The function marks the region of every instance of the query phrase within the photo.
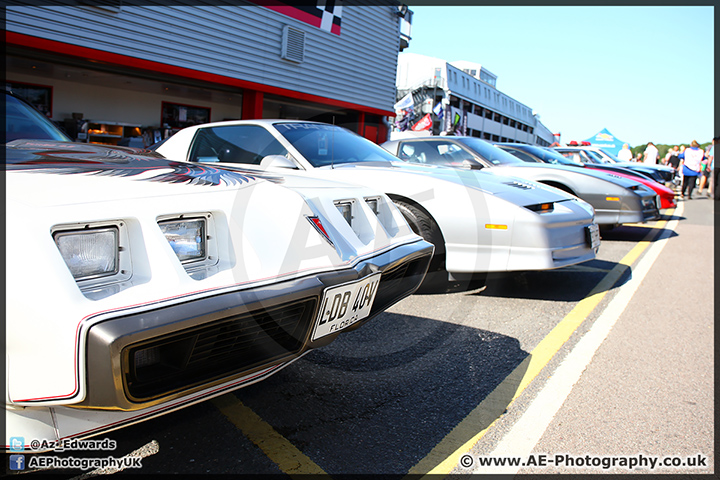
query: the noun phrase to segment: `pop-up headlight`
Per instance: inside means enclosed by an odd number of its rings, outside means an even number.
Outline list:
[[[192,218],[188,219],[179,219],[163,221],[158,223],[162,231],[181,263],[185,264],[205,260],[207,256],[206,239],[206,220],[203,218]]]
[[[117,274],[119,269],[119,236],[117,227],[102,228],[55,232],[53,236],[59,250],[73,277],[78,281],[113,275]]]
[[[372,198],[365,198],[366,203],[377,217],[378,213],[379,215],[379,199],[375,197],[376,198],[370,197]]]
[[[345,219],[349,225],[352,225],[352,202],[338,202],[334,204],[338,210]]]

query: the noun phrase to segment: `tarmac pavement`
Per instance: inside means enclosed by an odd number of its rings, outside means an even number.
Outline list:
[[[714,201],[695,194],[692,200],[684,200],[676,211],[675,235],[670,237],[651,266],[575,385],[568,387],[569,393],[532,450],[532,458],[548,460],[546,465],[500,470],[506,473],[535,474],[642,473],[689,473],[706,474],[714,472],[714,258]],[[476,446],[474,452],[481,455],[527,455],[519,445],[528,438],[529,430],[541,420],[537,417],[523,420],[526,415],[507,429],[510,446],[502,448],[504,437],[495,451],[492,446]],[[617,460],[613,469],[599,465],[610,465],[611,458],[643,458],[646,463],[630,468]],[[680,468],[653,467],[651,459],[658,461],[671,456],[679,458],[667,461],[682,463]],[[488,471],[476,468],[475,474]],[[513,431],[521,432],[513,439]]]

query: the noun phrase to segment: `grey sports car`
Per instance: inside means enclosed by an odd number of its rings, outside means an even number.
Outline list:
[[[592,205],[595,210],[595,220],[599,225],[610,226],[626,223],[643,222],[659,218],[658,202],[656,193],[642,184],[629,179],[609,176],[605,173],[559,165],[527,163],[491,144],[476,137],[451,136],[435,137],[431,136],[401,139],[385,142],[381,146],[402,160],[413,163],[443,165],[474,169],[499,167],[503,174],[537,182],[558,188],[581,198]]]
[[[608,169],[629,169],[644,175],[653,180],[662,184],[672,181],[674,175],[674,171],[671,167],[663,165],[653,165],[635,162],[624,162],[599,147],[587,146],[566,146],[562,147],[553,147],[557,152],[577,163],[581,163],[596,166],[601,166]]]

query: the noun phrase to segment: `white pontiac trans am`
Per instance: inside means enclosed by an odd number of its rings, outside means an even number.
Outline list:
[[[427,269],[434,247],[415,234],[386,195],[368,188],[312,179],[285,181],[281,175],[222,170],[211,166],[168,161],[156,154],[117,147],[72,143],[29,106],[6,94],[6,225],[9,231],[6,240],[6,450],[31,449],[40,441],[52,446],[65,439],[88,437],[163,414],[266,378],[310,350],[329,343],[342,332],[354,329],[417,289]],[[349,223],[335,206],[337,202],[352,202],[355,207]]]
[[[600,242],[593,209],[589,204],[560,190],[528,181],[489,172],[407,164],[375,144],[344,128],[318,122],[283,120],[246,120],[212,123],[185,128],[152,149],[169,159],[233,167],[253,168],[269,171],[293,171],[302,176],[336,180],[368,186],[386,193],[398,206],[415,231],[435,245],[435,254],[426,278],[443,279],[465,279],[477,273],[553,269],[594,259]],[[342,202],[337,205],[350,218],[356,206],[351,202]]]

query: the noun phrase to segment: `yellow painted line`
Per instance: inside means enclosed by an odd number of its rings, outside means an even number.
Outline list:
[[[667,222],[667,220],[661,220],[656,224],[650,225],[652,224],[622,224],[621,227],[637,227],[641,228],[658,229],[664,229],[665,225]]]
[[[567,316],[555,326],[543,340],[535,347],[527,358],[517,367],[426,456],[407,473],[411,475],[448,475],[458,464],[459,458],[476,444],[499,419],[502,414],[521,394],[553,357],[626,271],[649,245],[656,231],[651,231],[596,285],[586,298],[579,302]],[[663,227],[668,223],[664,220],[657,223]],[[512,390],[516,391],[508,403]],[[478,431],[483,425],[487,426]],[[463,441],[464,437],[470,440]]]
[[[240,430],[256,445],[286,474],[291,476],[298,475],[327,475],[320,467],[276,431],[273,427],[263,420],[248,407],[246,406],[232,394],[226,394],[212,400],[213,404]]]

